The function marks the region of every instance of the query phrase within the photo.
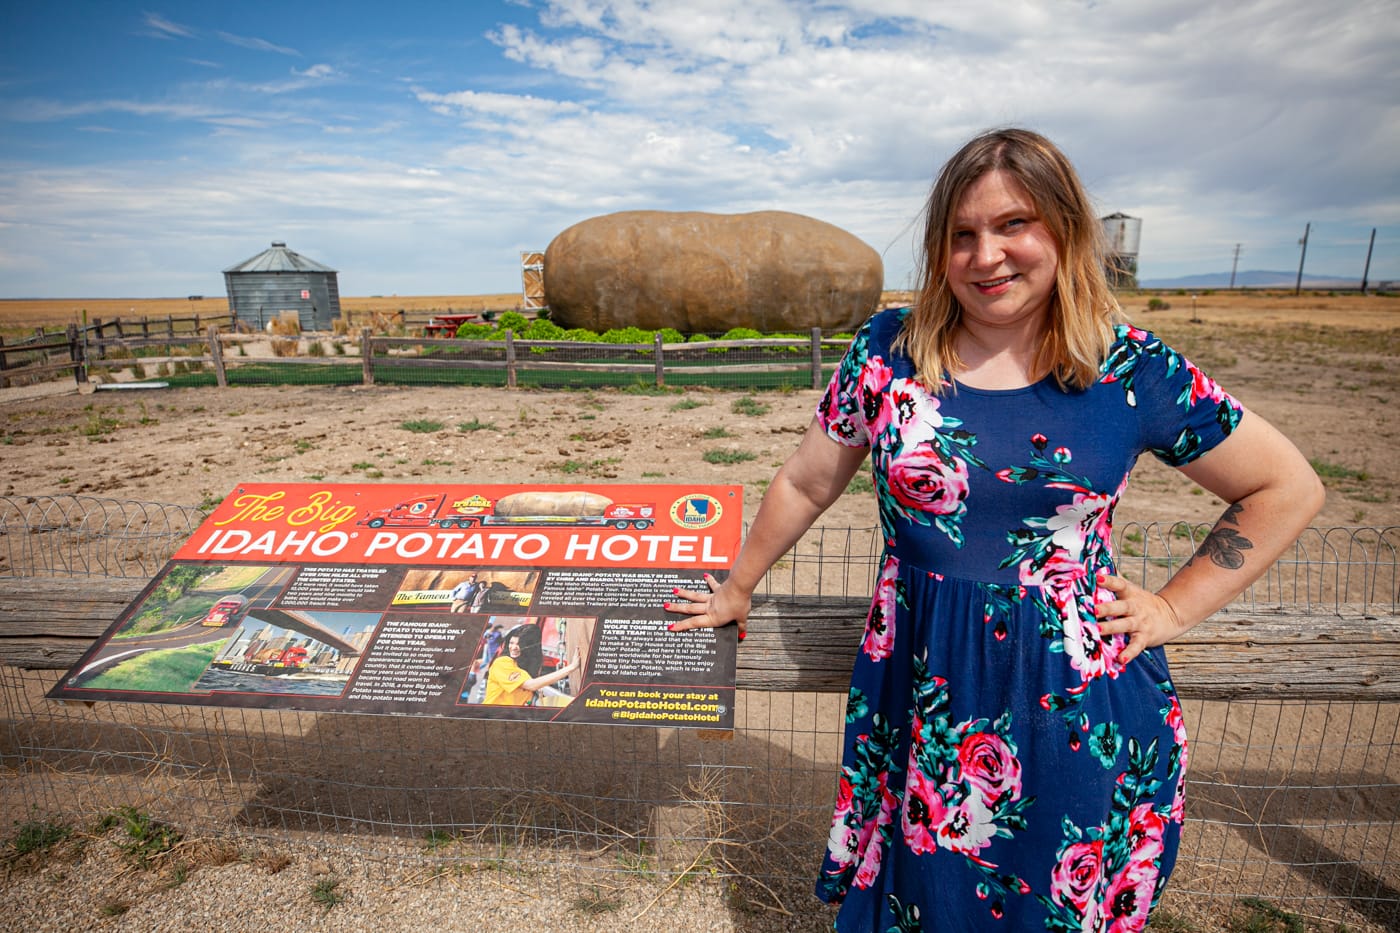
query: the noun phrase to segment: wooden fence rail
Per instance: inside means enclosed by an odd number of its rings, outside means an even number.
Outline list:
[[[611,344],[549,340],[520,340],[508,329],[501,340],[432,338],[415,336],[375,336],[367,327],[359,333],[362,384],[374,385],[379,374],[388,371],[473,371],[502,373],[505,386],[515,388],[524,372],[629,375],[662,388],[670,376],[704,377],[786,373],[798,376],[815,390],[824,387],[829,354],[845,351],[848,340],[823,338],[820,329],[813,328],[808,339],[772,338],[664,343],[659,334],[648,344]],[[228,369],[245,365],[336,366],[348,361],[342,356],[293,356],[228,358],[223,345],[244,338],[224,333],[212,323],[202,335],[175,333],[171,321],[211,319],[166,319],[166,327],[152,328],[145,318],[139,328],[119,322],[97,322],[84,329],[71,324],[65,337],[7,347],[0,340],[0,386],[71,371],[79,385],[88,383],[91,372],[164,362],[211,364],[219,387],[229,386]],[[135,355],[155,347],[171,350],[170,359]],[[771,357],[756,361],[741,351],[772,351]],[[198,354],[174,354],[174,348],[203,348]],[[13,356],[29,361],[23,365],[13,365]],[[710,358],[705,355],[720,352],[730,355]],[[547,358],[552,353],[573,359]]]
[[[507,329],[503,341],[409,337],[374,336],[368,329],[361,330],[360,339],[364,385],[374,385],[377,368],[505,370],[507,387],[516,387],[521,371],[631,374],[664,387],[668,370],[693,375],[799,372],[810,373],[810,387],[820,390],[825,384],[823,369],[825,351],[843,352],[850,341],[843,339],[823,339],[820,328],[812,328],[808,340],[772,338],[664,343],[659,333],[650,344],[606,344],[545,340],[519,340]],[[791,360],[723,362],[677,367],[677,358],[713,351],[729,351],[746,349],[793,350]],[[558,361],[537,358],[533,351],[563,351],[632,354],[640,358],[635,362]]]
[[[1283,608],[1273,612],[1222,612],[1170,644],[1167,652],[1180,696],[1193,699],[1283,699],[1400,702],[1400,616],[1376,616],[1373,611],[1318,615]],[[868,600],[857,598],[787,596],[755,600],[746,640],[738,654],[736,687],[755,691],[845,693],[863,630]],[[148,583],[144,578],[96,577],[0,577],[0,663],[27,669],[68,669]]]

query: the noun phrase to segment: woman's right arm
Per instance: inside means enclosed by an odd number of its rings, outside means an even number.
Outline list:
[[[526,680],[521,686],[532,693],[559,682],[581,667],[581,656],[576,653],[572,660],[565,665],[548,674],[543,674]]]
[[[814,417],[796,451],[784,463],[769,486],[748,535],[726,580],[721,584],[708,574],[705,579],[711,591],[677,590],[680,601],[668,603],[667,609],[686,615],[669,627],[674,632],[700,627],[719,627],[735,621],[743,637],[754,590],[771,566],[789,551],[822,513],[842,494],[866,457],[868,448],[841,445],[829,437]]]

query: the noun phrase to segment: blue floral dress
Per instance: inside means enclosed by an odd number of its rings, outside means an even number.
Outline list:
[[[890,349],[908,309],[877,313],[859,331],[819,406],[818,419],[830,437],[843,445],[869,446],[886,549],[849,692],[843,767],[817,896],[840,904],[837,931],[1140,931],[1174,864],[1181,820],[1187,737],[1162,648],[1148,650],[1125,667],[1117,659],[1125,641],[1100,635],[1092,607],[1113,595],[1097,588],[1095,575],[1113,569],[1111,517],[1139,453],[1148,450],[1172,466],[1186,465],[1229,436],[1241,418],[1240,406],[1176,352],[1146,331],[1121,325],[1097,382],[1085,391],[1063,391],[1052,377],[1022,389],[988,391],[955,384],[936,397],[916,383],[911,359]]]

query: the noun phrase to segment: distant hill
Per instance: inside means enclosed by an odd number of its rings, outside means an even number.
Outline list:
[[[1231,274],[1222,272],[1169,278],[1140,279],[1139,284],[1141,288],[1162,289],[1218,289],[1230,287]],[[1293,288],[1297,282],[1297,272],[1250,270],[1237,273],[1234,278],[1236,288]],[[1349,277],[1305,274],[1302,281],[1303,287],[1311,289],[1344,288],[1359,288],[1360,282],[1359,277]],[[1378,282],[1372,281],[1369,285],[1376,286]]]

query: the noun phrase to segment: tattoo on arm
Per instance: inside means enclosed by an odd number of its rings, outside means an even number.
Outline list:
[[[1186,566],[1190,566],[1199,557],[1207,558],[1218,567],[1231,570],[1241,569],[1245,561],[1244,551],[1252,549],[1253,545],[1251,541],[1240,533],[1237,527],[1224,527],[1228,525],[1237,526],[1239,515],[1243,507],[1238,503],[1228,506],[1216,525],[1204,540]]]

